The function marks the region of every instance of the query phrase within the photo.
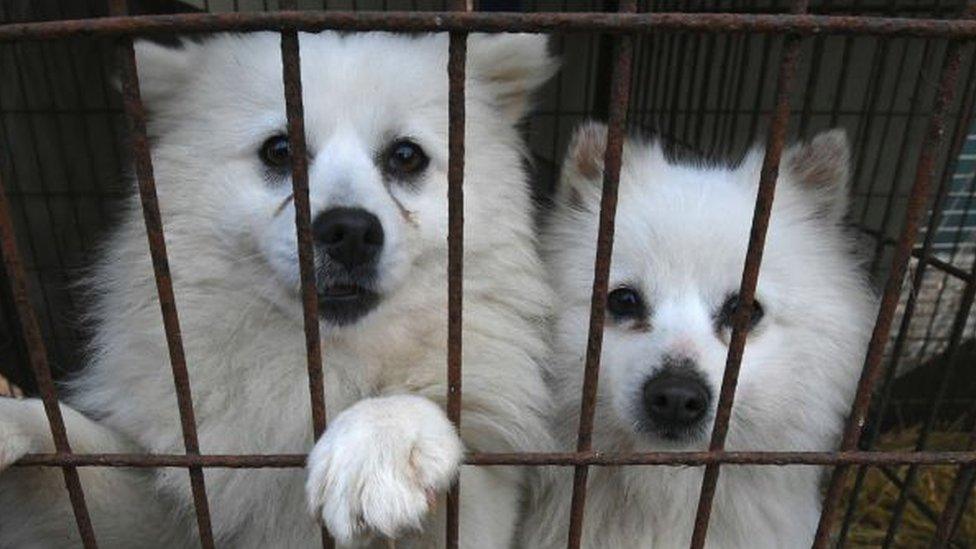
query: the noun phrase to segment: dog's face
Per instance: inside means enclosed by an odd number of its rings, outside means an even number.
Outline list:
[[[604,334],[598,416],[608,444],[655,448],[705,448],[710,433],[725,367],[763,154],[754,151],[736,168],[668,164],[657,145],[631,141],[625,146]],[[847,204],[848,146],[844,133],[834,130],[788,150],[784,157],[739,379],[730,434],[730,447],[778,448],[820,444],[836,432],[854,386],[870,326],[872,300],[839,224]],[[560,304],[557,325],[559,364],[573,365],[555,375],[571,379],[560,383],[562,399],[579,398],[578,372],[585,347],[606,128],[590,124],[576,132],[564,169],[558,209],[547,242]]]
[[[447,40],[445,35],[412,37],[381,33],[343,34],[301,34],[302,79],[315,268],[320,315],[328,328],[353,325],[414,285],[430,285],[416,273],[424,265],[443,263],[447,230],[448,115]],[[260,33],[245,35],[223,35],[173,49],[142,42],[136,45],[143,94],[150,111],[161,202],[178,234],[181,217],[192,217],[195,230],[212,230],[216,250],[200,251],[242,263],[259,261],[266,267],[268,283],[256,282],[254,289],[297,314],[300,291],[291,167],[284,101],[279,34]],[[465,183],[470,200],[479,202],[465,211],[475,219],[504,208],[506,195],[525,196],[516,124],[526,110],[529,94],[554,72],[542,35],[470,36],[467,69],[467,167],[492,176],[488,182],[471,176]]]

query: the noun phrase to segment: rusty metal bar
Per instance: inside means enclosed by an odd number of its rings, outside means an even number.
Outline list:
[[[976,283],[970,282],[965,288],[960,300],[950,333],[950,339],[945,353],[946,359],[946,368],[941,374],[939,384],[928,405],[929,412],[926,418],[916,443],[915,451],[924,451],[928,441],[929,435],[936,421],[939,405],[947,390],[954,374],[960,366],[956,364],[957,352],[963,337],[976,294]],[[918,470],[917,465],[913,465],[908,468],[904,481],[904,487],[900,490],[899,497],[895,504],[884,542],[884,548],[891,547],[900,524],[909,495],[914,485]],[[975,256],[970,270],[976,277],[976,258]],[[925,240],[932,238],[928,232]],[[940,196],[944,192],[940,188]],[[932,217],[936,217],[935,210]]]
[[[467,32],[452,32],[449,36],[448,66],[449,92],[448,110],[449,122],[448,197],[448,330],[447,353],[447,415],[460,431],[462,387],[462,320],[463,298],[463,232],[464,226],[463,203],[465,108],[465,70],[467,47]],[[459,542],[460,518],[460,475],[450,487],[447,499],[446,528],[445,532],[447,549],[457,549]],[[464,13],[470,9],[466,0],[456,0],[453,9]]]
[[[800,36],[786,36],[777,82],[775,109],[766,138],[767,146],[761,171],[755,208],[739,294],[740,306],[735,314],[727,359],[721,387],[709,449],[715,451],[724,449],[738,377],[745,346],[749,319],[753,305],[763,251],[779,170],[780,160],[786,139],[790,115],[790,97],[803,43]],[[719,473],[719,465],[712,465],[705,468],[691,543],[692,549],[700,549],[704,546]],[[796,0],[792,6],[793,13],[803,13],[809,8],[806,0]]]
[[[908,336],[918,297],[918,291],[911,291],[907,298],[897,334],[891,350],[891,359],[883,378],[877,409],[876,420],[865,438],[864,449],[870,449],[880,434],[881,424],[888,406],[895,376]],[[922,287],[926,270],[930,263],[937,230],[942,220],[943,209],[951,187],[955,161],[950,159],[950,165],[944,170],[931,211],[927,228],[921,249],[912,252],[919,259],[910,287],[917,289]],[[950,151],[949,158],[954,159],[958,157],[966,140],[972,118],[972,111],[976,89],[976,71],[971,71],[966,93],[960,108],[962,118],[957,124]],[[839,538],[839,545],[843,545],[856,505],[856,500],[852,499],[848,506]],[[853,490],[853,494],[858,494],[866,478],[867,469],[862,467],[857,472]],[[974,285],[971,272],[965,272],[968,281],[967,288]],[[879,239],[879,245],[883,245],[884,241]],[[920,92],[916,88],[915,95]]]
[[[49,365],[47,353],[35,312],[30,301],[27,278],[17,245],[6,190],[0,178],[0,246],[17,314],[22,338],[27,343],[28,357],[44,406],[58,457],[62,458],[71,455],[71,450]],[[74,466],[64,464],[62,468],[66,487],[83,544],[88,549],[96,548],[97,544],[77,470]]]
[[[321,342],[319,331],[317,286],[315,278],[314,254],[308,184],[308,163],[304,124],[299,40],[297,31],[283,31],[280,42],[291,167],[291,175],[296,226],[304,328],[313,434],[313,441],[318,440],[326,428],[326,411]],[[322,544],[324,549],[331,549],[335,542],[323,526],[322,533]]]
[[[318,299],[315,275],[313,239],[311,233],[311,209],[309,196],[307,148],[305,138],[303,97],[301,76],[300,45],[297,31],[284,31],[281,36],[282,74],[284,89],[291,167],[292,192],[295,211],[296,237],[299,265],[303,315],[303,326],[306,342],[306,354],[313,435],[313,443],[319,439],[327,427],[324,378],[321,343],[318,320]],[[323,524],[320,536],[323,549],[333,549],[334,540]],[[297,8],[295,0],[282,0],[280,8],[293,9]]]
[[[850,450],[858,446],[873,392],[883,370],[884,349],[888,339],[909,258],[928,199],[936,159],[944,137],[945,118],[954,97],[960,69],[962,43],[953,40],[948,46],[934,105],[923,146],[919,158],[914,182],[910,192],[905,222],[896,248],[875,326],[868,349],[863,370],[841,444],[841,450]],[[840,465],[833,472],[826,496],[813,548],[823,549],[829,541],[838,503],[850,468]],[[965,15],[967,19],[972,17],[976,3],[969,0]]]
[[[647,33],[663,31],[759,33],[764,34],[857,34],[887,36],[939,37],[961,40],[976,39],[976,21],[966,20],[776,14],[706,13],[594,13],[404,12],[280,11],[276,12],[200,13],[100,18],[8,24],[0,26],[0,42],[45,40],[80,35],[139,35],[161,33],[191,33],[228,31],[291,30],[315,32],[327,29],[349,31],[447,32],[452,31],[485,32],[596,32],[620,34]]]
[[[608,466],[706,466],[712,464],[745,465],[897,465],[939,465],[976,466],[976,448],[963,451],[916,452],[912,451],[823,451],[819,452],[737,451],[663,452],[611,453],[595,451],[551,453],[471,453],[463,460],[466,465],[489,466],[574,466],[585,465]],[[255,468],[300,468],[305,466],[306,454],[235,454],[231,455],[155,454],[55,454],[28,454],[13,465],[18,467],[33,466],[57,467],[72,466],[157,468],[162,467]]]
[[[326,415],[321,343],[319,333],[318,302],[315,275],[313,239],[311,233],[311,215],[309,199],[307,149],[305,139],[299,45],[297,33],[293,31],[282,32],[281,42],[287,123],[291,163],[300,274],[309,381],[309,387],[314,438],[319,439],[326,427]]]
[[[168,259],[161,215],[158,202],[146,125],[146,116],[140,95],[135,52],[131,38],[123,38],[120,48],[121,77],[123,101],[130,127],[130,141],[154,272],[156,285],[173,375],[184,443],[187,454],[195,455],[200,453],[189,379]],[[201,543],[205,549],[214,548],[214,543],[203,473],[199,467],[190,467],[189,473]]]
[[[613,70],[610,86],[610,100],[608,118],[608,133],[604,158],[604,170],[590,315],[577,444],[577,451],[589,451],[591,447],[605,316],[605,305],[609,282],[609,272],[612,253],[618,186],[622,160],[635,38],[628,35],[617,38]],[[579,549],[582,538],[588,469],[586,465],[580,465],[575,468],[569,530],[567,543],[568,549]],[[622,0],[619,6],[620,13],[633,13],[636,9],[636,0]]]

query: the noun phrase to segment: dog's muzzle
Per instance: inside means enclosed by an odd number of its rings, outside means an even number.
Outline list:
[[[342,325],[353,323],[376,307],[380,301],[380,294],[374,290],[377,265],[385,240],[382,224],[375,215],[361,208],[336,207],[323,211],[315,217],[312,226],[317,252],[323,256],[325,266],[319,270],[317,281],[320,316],[333,324]]]

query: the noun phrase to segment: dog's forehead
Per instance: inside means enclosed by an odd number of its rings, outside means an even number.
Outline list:
[[[447,105],[446,49],[436,37],[413,37],[383,33],[346,34],[301,34],[301,70],[306,126],[312,128],[326,124],[338,117],[371,122],[414,110]],[[239,114],[284,116],[284,91],[280,50],[277,46],[277,37],[260,34],[218,40],[206,46],[207,56],[201,77],[197,79],[198,94],[219,99],[215,114],[231,108]]]
[[[650,291],[656,288],[681,288],[689,284],[705,285],[733,285],[739,280],[748,245],[755,201],[755,189],[731,170],[675,166],[658,170],[653,174],[633,172],[622,177],[612,267],[616,278],[636,279]],[[787,207],[774,209],[766,239],[763,278],[769,281],[785,271],[781,264],[785,261],[792,264],[796,257],[804,257],[808,246],[818,238],[809,230],[813,228]]]

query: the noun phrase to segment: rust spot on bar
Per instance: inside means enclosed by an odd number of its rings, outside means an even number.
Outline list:
[[[945,118],[954,98],[961,64],[962,42],[954,41],[948,45],[932,112],[918,162],[914,181],[909,195],[905,221],[896,246],[878,315],[869,345],[864,366],[841,443],[840,450],[852,450],[858,446],[874,389],[883,371],[882,364],[884,352],[900,296],[905,273],[921,220],[926,210],[934,167],[944,136]],[[819,525],[813,545],[814,549],[822,549],[828,544],[836,514],[836,510],[849,470],[849,466],[839,466],[834,471],[830,480]],[[973,17],[976,4],[971,0],[967,4],[964,17],[969,20]]]
[[[790,101],[794,79],[799,62],[802,40],[800,36],[788,35],[785,39],[784,51],[777,80],[776,107],[767,134],[767,145],[761,171],[759,185],[747,252],[739,292],[741,306],[733,317],[733,326],[709,449],[713,451],[723,450],[728,430],[733,402],[745,346],[750,314],[752,310],[766,235],[772,208],[781,157],[787,134],[790,114]],[[705,469],[699,498],[691,544],[691,549],[700,549],[704,547],[719,474],[719,464],[711,464]],[[807,1],[798,0],[793,3],[792,10],[795,15],[807,11]]]
[[[634,36],[622,36],[617,38],[613,70],[611,81],[607,144],[604,156],[604,175],[601,200],[587,345],[577,445],[577,450],[583,452],[591,449],[605,317],[605,307],[608,288],[610,263],[612,255],[618,184],[620,174],[633,60]],[[588,469],[584,463],[575,468],[574,476],[567,548],[578,549],[581,544],[584,519]],[[632,13],[636,11],[636,2],[631,0],[621,2],[619,9],[621,13]]]
[[[310,401],[314,440],[318,440],[326,428],[326,414],[321,342],[319,333],[317,288],[314,265],[314,251],[312,239],[308,181],[308,165],[304,128],[299,40],[297,31],[286,31],[281,33],[281,49],[289,145],[291,150],[293,199],[295,206],[295,212],[304,328],[306,344]],[[323,526],[322,533],[322,544],[324,549],[330,549],[335,545],[333,540]]]
[[[167,253],[160,210],[156,190],[147,132],[145,111],[140,95],[136,61],[132,40],[127,38],[122,41],[119,51],[121,71],[123,103],[130,127],[130,144],[133,156],[160,306],[174,381],[184,443],[187,454],[200,454],[190,387]],[[200,538],[204,549],[214,548],[214,543],[203,473],[199,467],[190,467],[189,473]]]

